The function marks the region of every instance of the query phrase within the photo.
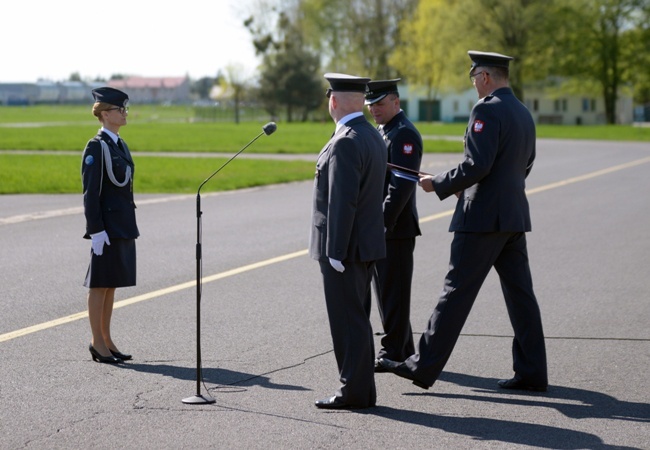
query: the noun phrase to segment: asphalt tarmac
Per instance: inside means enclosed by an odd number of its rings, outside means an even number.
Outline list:
[[[93,363],[88,350],[90,339],[84,282],[91,244],[83,239],[84,225],[81,195],[0,195],[0,449],[65,449],[302,448],[641,449],[650,448],[650,302],[650,143],[539,140],[537,161],[527,182],[533,225],[528,241],[532,273],[546,332],[550,387],[546,394],[499,390],[495,381],[512,376],[511,344],[512,333],[496,274],[491,273],[482,289],[445,371],[431,389],[425,391],[389,373],[376,374],[378,405],[371,409],[327,412],[314,407],[314,400],[331,396],[339,385],[318,264],[307,257],[312,181],[202,196],[201,382],[197,383],[196,195],[136,195],[138,226],[138,286],[117,290],[112,336],[122,351],[134,354],[133,360],[118,366]],[[411,318],[416,340],[425,327],[442,286],[452,236],[447,230],[455,199],[440,200],[417,189],[423,235],[417,239]],[[435,173],[454,166],[461,155],[426,155],[422,170]],[[197,394],[214,398],[214,404],[192,405],[181,401]],[[376,334],[382,330],[374,304],[371,318]]]

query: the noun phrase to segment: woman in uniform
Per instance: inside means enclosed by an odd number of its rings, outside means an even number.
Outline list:
[[[102,125],[96,136],[87,143],[83,156],[81,170],[83,186],[84,213],[86,220],[86,233],[84,238],[92,240],[91,258],[84,284],[88,289],[88,311],[92,335],[92,339],[89,350],[94,361],[113,364],[132,359],[131,355],[121,353],[111,337],[110,326],[116,288],[136,285],[136,251],[135,240],[139,235],[135,217],[135,205],[133,195],[133,184],[134,164],[126,144],[119,136],[119,129],[127,123],[128,108],[128,94],[108,86],[92,90],[95,101],[92,111]]]

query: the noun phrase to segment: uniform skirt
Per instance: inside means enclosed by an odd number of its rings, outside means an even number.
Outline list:
[[[95,255],[91,249],[91,259],[84,284],[88,288],[112,288],[132,286],[136,286],[136,250],[135,239],[125,239],[111,238],[111,245],[104,245],[102,256]]]

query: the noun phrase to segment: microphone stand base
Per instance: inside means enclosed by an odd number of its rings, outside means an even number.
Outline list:
[[[181,401],[186,404],[211,404],[216,402],[217,401],[213,398],[209,396],[204,396],[200,394],[195,396],[185,398]]]

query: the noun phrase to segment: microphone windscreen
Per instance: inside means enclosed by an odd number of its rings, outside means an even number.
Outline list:
[[[263,130],[266,135],[271,135],[272,133],[276,131],[277,127],[276,123],[274,122],[270,122],[263,126]]]

